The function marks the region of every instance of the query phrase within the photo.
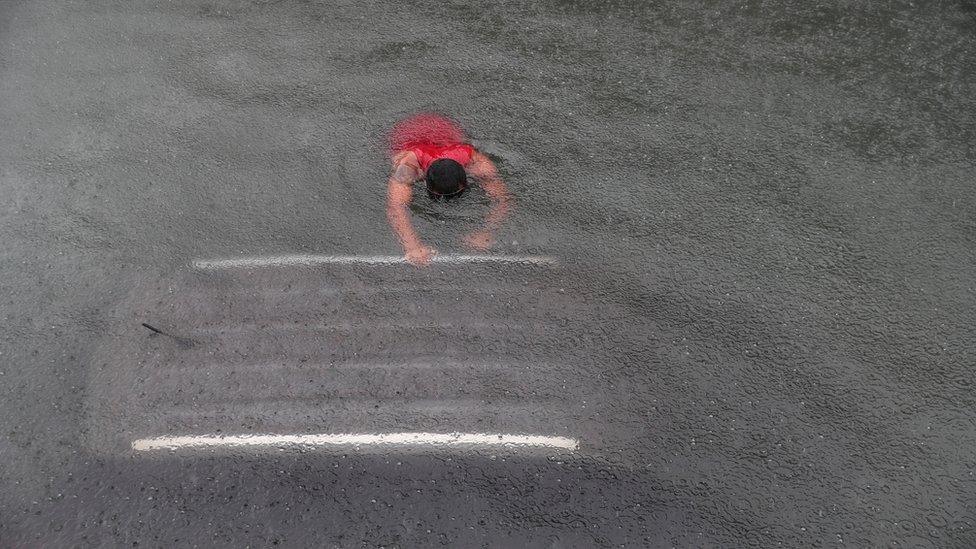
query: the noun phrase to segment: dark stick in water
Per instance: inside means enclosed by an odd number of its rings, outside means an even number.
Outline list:
[[[142,326],[157,334],[159,334],[171,338],[176,341],[184,347],[189,347],[193,346],[197,342],[192,339],[178,336],[167,333],[146,323],[141,323]]]

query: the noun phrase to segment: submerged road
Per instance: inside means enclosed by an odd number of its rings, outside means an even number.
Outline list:
[[[976,11],[969,2],[608,1],[545,0],[540,2],[88,1],[12,0],[0,3],[0,309],[0,546],[579,547],[976,547],[976,405],[973,371],[976,336],[976,88]],[[514,210],[486,255],[465,250],[457,237],[481,224],[489,200],[477,190],[452,203],[432,203],[419,193],[410,210],[421,236],[441,253],[426,270],[406,265],[386,221],[386,132],[401,117],[427,109],[454,116],[496,165],[514,197]]]

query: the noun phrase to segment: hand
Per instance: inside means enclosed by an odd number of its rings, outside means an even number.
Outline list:
[[[482,230],[470,234],[464,237],[463,240],[464,244],[470,248],[480,251],[486,251],[493,245],[494,241],[492,234],[486,230]]]
[[[419,245],[406,251],[405,257],[407,261],[416,266],[424,266],[429,265],[433,257],[438,252],[434,249],[424,245]]]

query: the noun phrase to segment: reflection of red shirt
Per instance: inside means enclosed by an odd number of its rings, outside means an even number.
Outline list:
[[[463,131],[456,123],[445,117],[434,113],[423,113],[404,119],[395,125],[390,135],[390,151],[392,156],[407,151],[415,152],[421,170],[426,171],[431,163],[438,159],[447,158],[454,160],[464,166],[470,162],[475,149],[468,143]]]

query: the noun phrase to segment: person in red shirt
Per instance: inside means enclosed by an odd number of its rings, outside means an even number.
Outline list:
[[[412,198],[412,186],[417,180],[424,179],[429,197],[436,200],[456,198],[468,187],[468,175],[475,177],[492,202],[484,228],[466,236],[463,240],[468,247],[481,251],[489,249],[494,241],[493,234],[507,214],[510,207],[510,197],[491,160],[468,143],[463,131],[456,123],[440,115],[425,112],[396,123],[391,133],[390,150],[393,168],[388,184],[388,198],[387,217],[404,250],[406,259],[414,265],[428,265],[437,251],[422,242],[411,222],[408,206]]]

